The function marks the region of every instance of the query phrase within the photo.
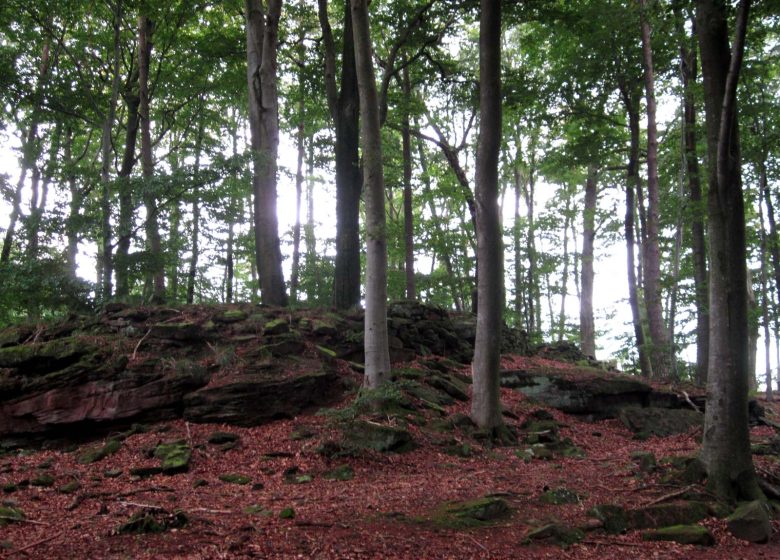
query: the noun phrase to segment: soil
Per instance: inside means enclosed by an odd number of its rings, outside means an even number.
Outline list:
[[[365,452],[355,456],[329,458],[316,451],[323,441],[337,437],[332,415],[312,413],[251,428],[172,421],[150,424],[145,432],[125,436],[119,450],[94,463],[82,464],[77,459],[95,443],[56,449],[18,450],[0,457],[1,505],[22,509],[25,518],[0,528],[0,558],[177,558],[460,559],[474,558],[507,559],[608,559],[612,558],[763,559],[780,558],[780,523],[774,522],[775,536],[765,545],[742,543],[729,534],[723,520],[712,517],[701,522],[713,533],[717,545],[709,547],[642,541],[640,530],[612,536],[593,526],[587,510],[598,504],[611,503],[631,508],[670,501],[680,489],[662,482],[662,473],[642,474],[630,453],[647,450],[658,458],[696,454],[702,429],[663,438],[653,437],[640,441],[618,420],[588,421],[547,408],[560,427],[560,438],[570,438],[584,455],[526,462],[516,456],[517,447],[494,447],[481,440],[448,433],[469,450],[461,456],[446,453],[439,434],[412,424],[407,426],[419,447],[402,455]],[[511,517],[475,527],[448,527],[433,522],[433,513],[445,503],[488,496],[501,496],[512,507]],[[193,450],[188,472],[137,477],[129,469],[160,464],[151,451],[160,443],[183,439]],[[528,531],[551,522],[590,528],[582,541],[565,549],[547,543],[522,544]],[[514,390],[502,389],[507,424],[519,427],[539,406]],[[169,527],[160,533],[124,534],[119,529],[135,514],[144,514]],[[572,366],[545,359],[510,356],[503,366],[563,370]],[[580,497],[576,503],[552,505],[538,499],[546,490],[561,488],[572,490]],[[755,456],[757,468],[769,477],[780,477],[780,466],[775,455]],[[238,445],[207,443],[216,430],[239,435]],[[751,437],[755,443],[765,442],[775,435],[772,427],[753,427]],[[325,474],[347,464],[355,475],[349,480],[330,480]],[[468,413],[468,402],[445,406],[447,414]],[[225,474],[239,474],[249,478],[247,485],[221,480]],[[763,401],[768,417],[778,420],[780,409]],[[54,479],[50,486],[38,485],[45,473]],[[68,494],[63,487],[75,481],[80,484]],[[346,407],[354,397],[348,396],[337,406]]]

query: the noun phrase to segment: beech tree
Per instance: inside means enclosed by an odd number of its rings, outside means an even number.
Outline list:
[[[245,5],[247,49],[247,77],[249,97],[249,116],[253,170],[252,184],[253,188],[255,251],[258,274],[263,302],[272,305],[287,306],[287,297],[282,268],[282,260],[278,230],[277,203],[277,163],[279,139],[277,83],[277,48],[279,21],[281,16],[282,0],[269,0],[266,7],[261,0],[246,0]]]
[[[368,7],[368,0],[352,0],[351,4],[357,76],[360,100],[361,122],[361,135],[363,154],[363,172],[366,212],[366,259],[364,339],[365,359],[365,370],[364,385],[369,388],[377,388],[389,378],[390,368],[387,322],[387,250],[385,204],[385,191],[379,106],[373,63]]]
[[[477,244],[478,290],[477,326],[474,357],[472,365],[473,389],[471,416],[480,428],[497,432],[503,425],[500,400],[499,369],[504,285],[503,272],[503,247],[498,205],[498,163],[501,144],[502,104],[501,87],[501,4],[492,0],[481,0],[480,31],[479,41],[480,127],[477,151],[475,188]]]
[[[709,290],[710,322],[709,364],[707,385],[708,397],[705,418],[702,458],[708,471],[708,484],[717,495],[729,499],[756,499],[762,497],[753,467],[748,424],[748,318],[746,254],[745,210],[742,184],[736,97],[738,81],[742,64],[750,0],[741,0],[738,9],[733,47],[729,47],[727,5],[719,0],[696,0],[696,20],[703,74],[707,138],[709,191],[708,196],[708,226],[711,266]]]

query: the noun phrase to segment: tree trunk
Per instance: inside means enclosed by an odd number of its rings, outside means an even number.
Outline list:
[[[389,378],[390,368],[387,323],[387,241],[385,207],[385,189],[382,156],[382,146],[379,113],[379,107],[372,56],[373,50],[370,34],[367,0],[353,0],[351,4],[357,76],[359,91],[361,118],[361,132],[363,152],[363,167],[366,213],[366,301],[364,334],[365,364],[364,386],[376,389]]]
[[[268,11],[264,13],[261,0],[246,0],[247,71],[253,176],[252,180],[255,228],[255,251],[262,301],[267,305],[287,306],[287,297],[282,269],[282,260],[278,230],[277,205],[277,163],[279,139],[277,81],[277,50],[278,28],[283,0],[268,0]]]
[[[524,184],[523,194],[526,205],[527,230],[526,235],[526,250],[528,262],[526,288],[526,294],[527,332],[532,339],[541,338],[541,293],[537,271],[537,260],[535,238],[535,159],[532,153],[529,165],[528,179]]]
[[[165,287],[165,266],[158,221],[158,210],[156,197],[152,190],[152,181],[154,173],[151,138],[149,79],[150,61],[153,47],[152,38],[154,26],[148,16],[142,14],[139,18],[138,40],[139,72],[139,91],[140,103],[138,109],[141,133],[141,154],[142,172],[144,180],[144,190],[143,199],[146,210],[145,228],[147,249],[149,260],[149,269],[147,273],[152,285],[151,302],[155,304],[163,304],[166,298]]]
[[[344,24],[340,89],[336,88],[335,46],[327,13],[327,0],[318,0],[319,18],[322,30],[325,59],[325,81],[328,103],[335,129],[336,197],[336,254],[334,275],[333,304],[339,310],[360,306],[360,258],[359,217],[362,182],[359,152],[359,99],[352,11],[349,0],[344,0]]]
[[[706,209],[703,200],[697,149],[696,114],[694,87],[697,77],[697,52],[695,44],[695,21],[693,25],[693,34],[690,45],[686,40],[683,17],[677,14],[677,25],[680,36],[681,75],[684,99],[683,116],[683,127],[687,184],[687,196],[692,216],[690,220],[691,232],[691,247],[693,259],[696,314],[697,320],[696,331],[697,364],[696,369],[696,382],[705,385],[708,365],[709,343],[708,276],[704,218]]]
[[[769,286],[767,270],[768,269],[767,240],[766,230],[764,224],[763,206],[759,199],[760,243],[760,255],[761,311],[763,330],[765,370],[766,398],[770,403],[773,399],[772,373],[771,362],[770,317],[770,307],[771,291]]]
[[[304,179],[303,170],[305,151],[305,103],[303,87],[303,78],[301,70],[300,81],[300,96],[298,108],[299,113],[298,117],[297,142],[297,163],[295,183],[296,202],[295,221],[293,231],[293,250],[290,293],[292,302],[297,303],[298,299],[300,268],[301,222],[302,190]]]
[[[668,379],[671,375],[668,333],[663,318],[660,276],[659,221],[660,193],[658,175],[658,144],[656,120],[656,107],[654,77],[650,24],[646,13],[646,0],[639,0],[641,11],[641,32],[643,56],[644,76],[647,106],[647,162],[648,172],[647,191],[648,195],[647,224],[644,254],[645,298],[649,330],[652,345],[650,357],[655,378]]]
[[[316,294],[318,290],[315,290],[319,282],[313,281],[315,277],[314,271],[316,260],[316,237],[314,233],[314,140],[310,136],[308,150],[308,170],[306,182],[307,192],[307,207],[306,224],[304,234],[304,238],[306,253],[306,259],[305,259],[307,275],[309,279],[307,283],[307,302],[314,302]]]
[[[583,215],[583,240],[580,270],[581,279],[580,308],[580,341],[582,353],[588,356],[595,357],[596,352],[595,343],[595,324],[593,310],[594,272],[594,244],[596,232],[595,225],[595,218],[597,202],[597,170],[595,166],[589,165],[585,189],[585,195]]]
[[[567,196],[563,229],[563,270],[561,276],[561,282],[560,293],[561,299],[558,317],[558,333],[557,338],[559,342],[563,340],[566,328],[566,313],[565,308],[568,291],[569,267],[570,256],[568,248],[569,244],[569,225],[572,220],[571,211],[571,199]]]
[[[112,133],[116,116],[120,85],[121,28],[123,7],[122,0],[117,0],[115,4],[112,24],[113,30],[112,84],[108,109],[104,118],[101,139],[101,245],[98,261],[102,272],[102,285],[98,286],[99,295],[105,300],[112,296],[113,284],[113,252],[111,222],[111,200],[110,177],[112,138]]]
[[[66,250],[66,262],[69,274],[72,279],[77,279],[77,261],[79,234],[77,225],[80,220],[81,215],[82,199],[81,192],[77,185],[74,165],[75,163],[72,152],[73,146],[73,131],[71,126],[67,126],[65,136],[65,144],[63,148],[63,157],[65,166],[68,170],[66,176],[66,181],[68,185],[70,194],[69,209],[69,213],[66,224],[67,249]]]
[[[129,296],[129,251],[133,226],[133,205],[129,179],[136,160],[135,154],[139,125],[139,110],[140,97],[133,89],[133,85],[137,80],[137,70],[131,74],[128,84],[128,89],[124,96],[127,109],[127,117],[124,152],[121,166],[118,173],[119,195],[119,215],[117,231],[118,236],[115,262],[116,282],[116,296],[121,298]]]
[[[710,188],[708,198],[710,255],[712,270],[709,287],[710,315],[710,350],[703,444],[701,456],[708,473],[708,485],[715,494],[729,500],[762,498],[762,493],[758,487],[750,447],[747,398],[748,323],[745,222],[736,113],[736,87],[741,67],[749,1],[742,0],[739,4],[733,52],[729,48],[727,5],[716,0],[696,0],[696,19],[701,57],[704,89]]]
[[[406,106],[403,110],[402,139],[403,169],[403,183],[404,229],[406,298],[411,300],[417,298],[414,265],[414,235],[413,212],[412,171],[411,136],[410,131],[409,110]],[[411,98],[411,86],[408,73],[408,68],[404,67],[402,75],[402,89],[406,99]]]
[[[201,219],[200,194],[200,164],[205,124],[204,119],[201,115],[198,122],[198,127],[195,145],[194,178],[194,186],[192,194],[191,210],[192,218],[191,256],[187,274],[186,301],[188,305],[194,303],[194,294],[197,277],[198,265],[200,254],[200,223]],[[237,123],[232,129],[233,149],[233,157],[237,156]],[[201,98],[200,103],[204,102]],[[232,220],[232,216],[228,219]]]
[[[518,165],[515,165],[513,170],[514,184],[514,211],[513,234],[514,274],[514,306],[516,326],[522,325],[525,299],[523,288],[522,251],[521,221],[520,208],[520,202],[523,185],[523,178]],[[519,149],[517,160],[519,161]]]
[[[498,206],[498,162],[501,144],[502,106],[500,67],[501,53],[501,4],[492,0],[481,0],[479,52],[480,82],[480,124],[475,171],[475,193],[477,224],[478,299],[477,324],[474,358],[472,364],[473,390],[471,416],[480,428],[495,431],[503,426],[500,399],[499,370],[503,300],[503,247]]]

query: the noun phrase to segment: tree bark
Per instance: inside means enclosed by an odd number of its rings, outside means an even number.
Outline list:
[[[736,109],[736,88],[742,62],[749,1],[742,0],[739,5],[733,51],[729,48],[727,6],[717,0],[696,0],[696,19],[701,57],[704,88],[710,187],[708,196],[710,257],[712,269],[709,286],[710,316],[710,350],[703,445],[701,455],[708,473],[708,485],[715,494],[726,499],[758,499],[763,495],[758,487],[750,447],[747,398],[748,394],[748,321],[745,222]]]
[[[412,181],[412,160],[409,112],[408,108],[404,108],[403,114],[402,135],[403,175],[404,234],[405,260],[406,299],[417,299],[415,282],[414,257],[414,227]],[[411,86],[407,66],[402,73],[402,87],[404,95],[408,100],[411,96]]]
[[[138,39],[139,73],[139,94],[140,102],[138,110],[141,135],[141,158],[144,187],[143,199],[146,210],[145,230],[149,265],[148,275],[152,286],[151,302],[155,304],[161,304],[165,302],[166,298],[164,258],[158,220],[158,209],[156,197],[152,190],[152,181],[154,174],[151,137],[149,77],[151,53],[153,48],[152,37],[154,30],[154,25],[148,16],[142,14],[139,18]]]
[[[768,267],[768,261],[767,238],[764,222],[763,205],[759,199],[760,242],[760,262],[761,304],[764,347],[766,398],[770,403],[773,399],[772,373],[771,364],[770,315],[770,306],[771,292],[769,284],[767,271]]]
[[[648,195],[647,224],[644,254],[645,295],[649,332],[652,344],[650,356],[653,368],[653,375],[660,379],[667,379],[671,375],[668,333],[663,318],[660,276],[659,221],[660,193],[658,175],[658,144],[656,120],[656,104],[650,24],[646,12],[646,0],[639,0],[641,11],[641,30],[645,87],[647,107],[647,164],[648,172],[647,191]]]
[[[298,110],[297,143],[297,162],[295,184],[296,204],[295,217],[295,221],[293,229],[293,249],[290,292],[292,302],[297,304],[298,298],[300,271],[301,220],[301,211],[304,179],[303,170],[305,151],[305,123],[304,118],[305,104],[303,86],[303,78],[301,70],[300,81],[300,86]]]
[[[114,268],[111,221],[111,197],[110,178],[112,135],[115,120],[120,88],[121,29],[123,5],[122,0],[117,0],[115,4],[112,24],[113,30],[112,83],[109,105],[103,123],[101,139],[101,245],[99,257],[99,262],[102,273],[102,284],[98,288],[100,296],[104,299],[108,299],[112,296],[113,286],[113,272]]]
[[[119,196],[119,215],[117,231],[118,236],[115,260],[116,284],[116,296],[120,298],[128,297],[130,285],[129,278],[129,250],[131,241],[133,225],[133,212],[132,193],[130,188],[129,179],[136,161],[135,153],[139,127],[139,110],[140,97],[134,90],[134,85],[137,81],[137,68],[131,72],[124,97],[127,108],[127,117],[125,137],[125,146],[121,166],[118,174]]]
[[[192,220],[191,255],[187,276],[187,283],[186,302],[191,305],[194,301],[194,294],[200,254],[200,224],[201,218],[200,195],[200,164],[205,125],[203,116],[199,118],[195,149],[194,173],[195,185],[193,189],[191,206]],[[233,157],[237,152],[237,124],[233,131]]]
[[[585,195],[583,215],[583,241],[580,271],[581,278],[580,307],[580,339],[581,349],[584,354],[595,358],[595,325],[593,311],[594,274],[594,244],[596,232],[595,225],[595,219],[597,200],[597,171],[594,165],[589,166],[585,189]]]
[[[349,0],[344,0],[344,24],[340,89],[336,88],[335,46],[327,12],[327,0],[318,0],[319,17],[322,30],[325,59],[325,82],[328,103],[335,129],[336,199],[336,254],[334,275],[333,304],[337,309],[347,309],[360,306],[360,238],[359,222],[360,200],[363,181],[361,175],[359,151],[360,128],[359,123],[359,99],[352,11]]]
[[[472,363],[473,389],[471,416],[480,428],[495,431],[503,426],[500,398],[499,371],[504,282],[503,277],[503,248],[498,206],[498,162],[501,144],[502,106],[500,65],[501,59],[501,4],[492,0],[481,0],[479,52],[480,84],[480,128],[475,169],[477,224],[478,300],[477,323],[474,358]]]
[[[365,364],[364,386],[376,389],[389,378],[390,368],[387,326],[387,240],[385,206],[385,187],[383,169],[379,106],[373,63],[367,0],[353,0],[351,4],[357,76],[359,92],[361,117],[361,133],[363,152],[363,167],[366,213],[366,301],[364,334]]]
[[[247,76],[249,96],[249,116],[253,165],[252,183],[253,187],[255,253],[262,300],[264,304],[286,306],[288,302],[282,269],[282,260],[278,230],[277,205],[277,165],[279,138],[277,80],[277,49],[278,29],[283,0],[269,0],[266,12],[260,0],[246,0],[245,6],[247,45]]]

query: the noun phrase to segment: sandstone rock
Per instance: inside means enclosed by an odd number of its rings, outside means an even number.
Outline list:
[[[727,519],[727,525],[730,532],[736,537],[743,540],[756,543],[764,543],[768,541],[772,533],[769,516],[766,506],[758,500],[741,504]]]

